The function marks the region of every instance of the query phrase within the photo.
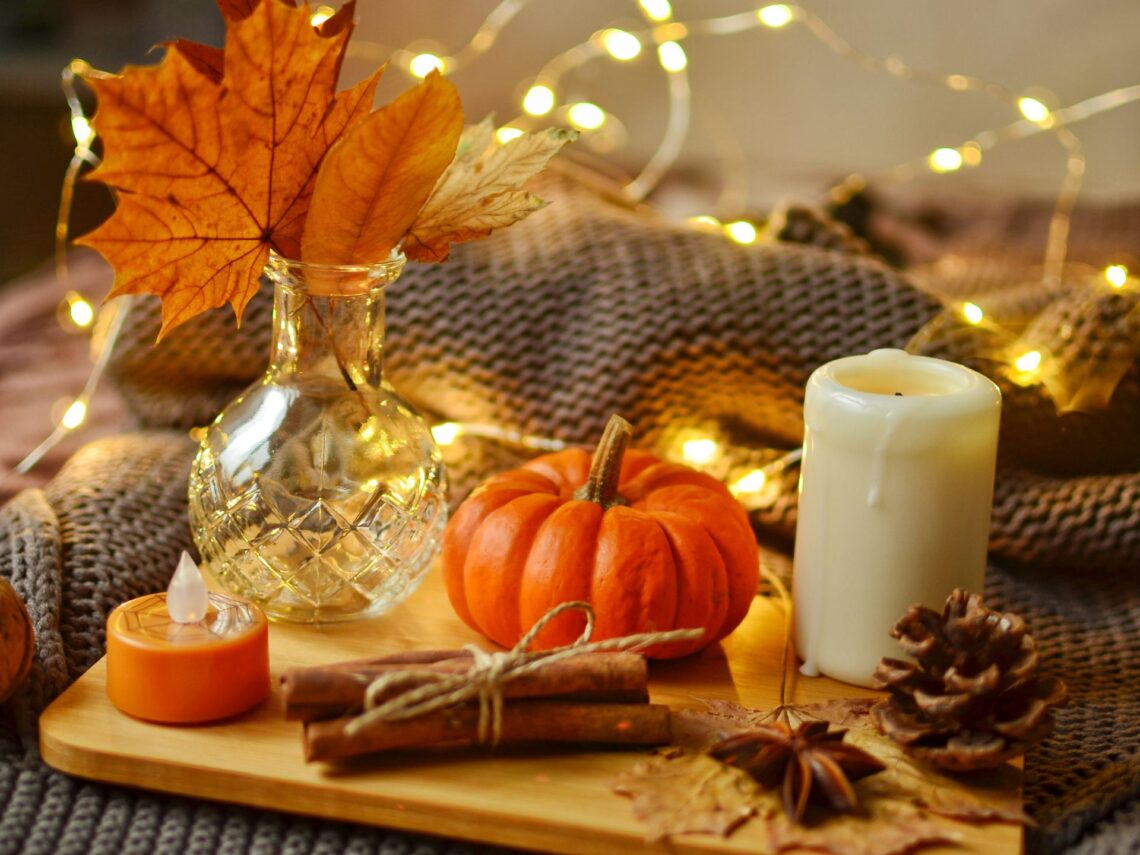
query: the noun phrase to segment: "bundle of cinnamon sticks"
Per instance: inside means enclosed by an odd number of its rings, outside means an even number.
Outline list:
[[[463,703],[401,720],[368,721],[363,727],[357,717],[364,710],[367,687],[383,675],[401,673],[400,685],[391,694],[412,691],[436,678],[461,675],[473,666],[473,656],[468,650],[410,651],[378,658],[286,671],[282,678],[286,719],[304,721],[304,752],[307,761],[334,761],[380,751],[477,740],[481,710],[478,702]],[[625,652],[587,652],[556,660],[503,683],[498,689],[502,702],[496,730],[497,743],[548,742],[577,742],[623,745],[656,745],[670,742],[669,707],[648,703],[646,660],[640,654]],[[387,694],[373,695],[372,706],[390,699]]]

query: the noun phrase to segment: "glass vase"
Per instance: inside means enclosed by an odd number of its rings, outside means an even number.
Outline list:
[[[189,485],[190,520],[194,539],[208,571],[223,588],[259,603],[272,618],[306,622],[338,621],[373,616],[402,601],[418,586],[437,552],[446,520],[446,478],[440,455],[424,419],[388,385],[383,376],[385,286],[398,279],[405,263],[402,255],[367,267],[306,264],[271,255],[264,276],[275,286],[271,360],[265,375],[226,407],[206,431],[192,467]]]

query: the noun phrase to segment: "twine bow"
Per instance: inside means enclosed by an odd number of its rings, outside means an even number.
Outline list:
[[[706,630],[699,628],[635,634],[596,642],[590,641],[594,628],[595,615],[592,606],[582,600],[560,603],[539,619],[511,650],[504,652],[488,652],[474,645],[464,646],[473,656],[472,665],[463,673],[448,675],[425,669],[413,669],[385,674],[370,682],[365,692],[364,711],[345,726],[346,734],[352,735],[379,722],[407,720],[478,698],[479,710],[477,742],[494,746],[500,740],[504,684],[555,662],[590,652],[609,651],[633,651],[652,645],[700,638]],[[562,613],[571,610],[583,611],[586,618],[586,626],[577,640],[568,645],[546,651],[529,651],[528,647],[547,624]],[[381,702],[394,689],[412,683],[418,687]]]

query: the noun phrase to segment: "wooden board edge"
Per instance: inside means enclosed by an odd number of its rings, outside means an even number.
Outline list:
[[[599,852],[700,853],[724,851],[702,845],[700,839],[651,843],[642,838],[575,825],[559,824],[555,816],[540,822],[505,813],[475,812],[466,807],[463,814],[443,814],[437,804],[391,798],[388,806],[345,791],[333,793],[316,785],[295,781],[293,790],[283,790],[270,781],[211,767],[180,766],[175,775],[163,764],[70,743],[52,730],[49,705],[40,729],[40,754],[46,764],[57,771],[87,780],[212,801],[222,804],[235,804],[231,794],[240,784],[242,806],[304,816],[460,839],[471,842],[545,851],[562,855],[595,855]]]

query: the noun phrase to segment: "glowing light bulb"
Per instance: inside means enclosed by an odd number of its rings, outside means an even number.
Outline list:
[[[771,4],[763,7],[756,11],[757,17],[764,26],[774,29],[782,28],[792,21],[795,17],[793,9],[788,4]]]
[[[958,170],[963,164],[962,154],[954,148],[940,148],[933,151],[928,157],[928,164],[930,169],[935,172],[941,174]]]
[[[1121,288],[1126,283],[1128,276],[1128,269],[1123,265],[1115,264],[1107,267],[1104,272],[1104,277],[1109,284],[1116,288]]]
[[[679,43],[672,41],[666,41],[658,46],[658,58],[661,65],[667,72],[676,73],[684,70],[687,66],[687,55]]]
[[[71,125],[73,136],[78,146],[82,148],[90,147],[95,138],[95,133],[86,117],[80,115],[76,115],[71,117]]]
[[[445,422],[434,425],[431,429],[433,437],[437,444],[445,447],[451,445],[463,433],[461,424],[453,422]]]
[[[445,67],[444,60],[434,54],[428,53],[420,53],[412,58],[409,62],[409,70],[411,74],[420,79],[425,78],[433,71],[437,70],[442,73]]]
[[[737,220],[724,225],[724,229],[727,235],[734,241],[741,244],[750,244],[756,241],[757,235],[757,230],[753,224],[744,220]]]
[[[1039,368],[1042,361],[1042,356],[1040,352],[1036,350],[1031,350],[1022,354],[1014,360],[1014,364],[1017,369],[1023,373],[1027,373],[1035,371]]]
[[[310,18],[310,22],[313,27],[318,27],[336,14],[336,10],[331,7],[323,4],[315,9]]]
[[[1030,96],[1025,96],[1018,99],[1017,106],[1022,115],[1028,120],[1037,124],[1047,126],[1052,123],[1052,115],[1048,107],[1039,100]]]
[[[648,19],[655,22],[667,21],[672,15],[672,9],[669,0],[639,0],[639,4],[643,12]]]
[[[522,107],[525,112],[533,116],[540,116],[545,115],[551,111],[555,104],[555,94],[550,87],[540,84],[531,87],[527,92],[522,103]]]
[[[979,306],[971,302],[965,302],[962,306],[962,315],[969,324],[974,325],[980,324],[984,318],[984,312]]]
[[[600,36],[601,44],[611,57],[620,61],[628,61],[634,59],[640,54],[642,46],[640,40],[634,35],[623,30],[611,28],[603,31]]]
[[[95,312],[91,304],[80,295],[69,296],[68,302],[69,304],[68,312],[72,322],[77,326],[81,328],[89,327],[93,323],[95,316]]]
[[[61,423],[63,427],[69,430],[73,430],[83,424],[87,415],[87,406],[84,401],[77,399],[70,404],[64,413],[61,419]]]
[[[702,437],[686,440],[682,445],[681,450],[683,458],[689,463],[696,465],[706,465],[715,460],[719,452],[719,445],[713,438]]]
[[[205,581],[198,567],[188,553],[183,550],[178,564],[167,589],[167,608],[171,619],[177,623],[184,624],[198,623],[206,617],[209,603]]]
[[[503,126],[496,130],[496,139],[500,144],[504,144],[524,135],[524,133],[521,129],[509,126]]]
[[[735,495],[754,493],[761,491],[767,483],[767,474],[761,469],[756,469],[746,474],[730,485],[730,491]]]
[[[603,109],[592,103],[588,102],[578,102],[568,107],[567,117],[572,126],[580,130],[595,130],[605,123],[607,117]]]
[[[982,159],[982,150],[980,145],[976,141],[971,141],[964,144],[959,150],[963,161],[965,165],[972,167],[979,165]]]

